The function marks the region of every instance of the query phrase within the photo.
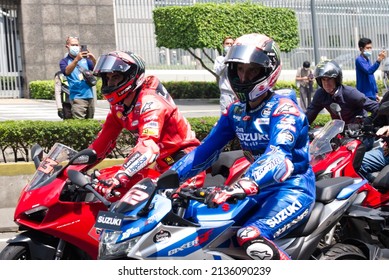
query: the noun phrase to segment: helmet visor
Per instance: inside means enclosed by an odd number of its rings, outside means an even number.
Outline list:
[[[225,60],[227,64],[228,63],[230,62],[247,63],[255,63],[265,67],[269,67],[271,66],[271,62],[269,58],[263,51],[252,45],[235,45],[230,48],[230,49]]]
[[[98,75],[102,73],[121,72],[125,72],[129,70],[130,69],[130,65],[119,58],[111,55],[101,55],[99,59],[94,68],[94,75]]]

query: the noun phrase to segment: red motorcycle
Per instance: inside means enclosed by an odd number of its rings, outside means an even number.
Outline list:
[[[384,259],[389,258],[389,230],[388,226],[389,220],[389,166],[384,168],[378,175],[373,183],[370,183],[362,176],[358,172],[366,149],[362,141],[363,137],[371,135],[371,129],[365,129],[363,122],[354,123],[346,126],[343,120],[330,120],[320,131],[310,144],[311,164],[318,180],[343,176],[358,178],[365,182],[360,188],[358,192],[358,197],[338,225],[327,238],[327,242],[336,242],[357,245],[365,254],[368,259]],[[329,258],[335,252],[331,250],[324,255],[323,259]],[[337,251],[343,249],[334,247]]]
[[[90,181],[92,176],[87,173],[96,162],[97,158],[93,150],[88,149],[78,152],[60,143],[56,143],[44,159],[42,148],[38,145],[32,146],[31,153],[36,169],[32,179],[23,189],[15,209],[14,220],[21,232],[11,239],[7,241],[7,245],[0,254],[0,259],[6,260],[27,259],[59,260],[64,259],[97,259],[99,231],[94,225],[99,210],[107,210],[112,201],[109,202],[92,189],[79,188],[70,181],[67,174],[69,170],[76,170],[82,172]],[[219,184],[223,181],[227,184],[237,179],[244,171],[248,164],[243,155],[242,151],[222,152],[219,159],[208,171],[205,185]],[[129,186],[133,186],[140,180],[147,177],[154,179],[158,178],[160,174],[153,169],[145,168],[132,177]],[[97,180],[110,178],[120,169],[119,165],[99,170],[100,174]],[[123,194],[128,190],[119,189]],[[120,195],[112,200],[120,199]]]

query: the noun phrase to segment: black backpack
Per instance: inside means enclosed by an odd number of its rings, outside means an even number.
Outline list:
[[[69,96],[70,93],[69,90],[68,82],[66,76],[60,71],[59,71],[54,75],[57,76],[58,76],[61,82],[61,99],[62,103],[70,103]]]

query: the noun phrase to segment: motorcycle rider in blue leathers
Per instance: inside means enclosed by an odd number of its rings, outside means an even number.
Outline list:
[[[309,162],[309,153],[308,120],[294,99],[283,94],[278,94],[272,90],[281,71],[280,52],[275,42],[269,37],[259,34],[248,34],[242,36],[235,41],[226,58],[228,77],[230,83],[239,100],[229,106],[223,113],[215,126],[199,146],[173,165],[171,169],[177,172],[182,182],[208,168],[216,161],[224,146],[237,135],[242,148],[251,165],[242,177],[234,185],[214,188],[205,199],[209,207],[216,207],[220,204],[253,195],[258,203],[257,209],[237,233],[238,242],[252,259],[290,259],[272,240],[282,237],[295,228],[307,218],[314,205],[315,197],[315,177]]]

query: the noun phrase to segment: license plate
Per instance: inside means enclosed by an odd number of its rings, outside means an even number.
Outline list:
[[[95,226],[96,228],[107,229],[117,231],[121,231],[121,227],[124,217],[124,215],[119,213],[114,213],[107,211],[99,211],[96,221]]]

